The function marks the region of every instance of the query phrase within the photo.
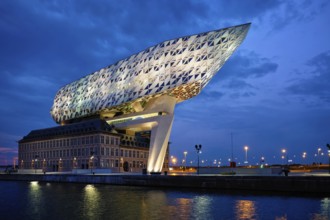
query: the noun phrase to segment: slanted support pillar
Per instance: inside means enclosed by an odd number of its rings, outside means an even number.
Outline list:
[[[174,116],[174,109],[176,102],[176,98],[168,96],[162,96],[155,100],[150,108],[159,111],[165,111],[167,115],[162,115],[158,116],[153,125],[151,131],[151,136],[149,154],[147,170],[150,173],[157,173],[161,172],[166,154],[166,151],[172,127]]]
[[[151,136],[149,154],[147,171],[150,173],[157,173],[161,172],[166,154],[166,150],[167,148],[170,135],[173,121],[173,114],[170,115],[162,116],[161,115],[155,124],[151,131]]]

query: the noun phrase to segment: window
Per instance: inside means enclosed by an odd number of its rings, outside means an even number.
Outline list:
[[[101,147],[101,154],[103,157],[104,153],[104,147]]]
[[[111,148],[111,156],[114,156],[114,148]]]
[[[115,154],[118,158],[118,149],[115,150]]]
[[[135,152],[137,153],[137,158],[139,158],[140,154],[140,152],[139,151]]]
[[[114,145],[114,137],[111,137],[111,145]]]
[[[107,146],[106,151],[106,156],[109,156],[109,148]]]
[[[85,137],[82,137],[81,140],[83,146],[85,143]]]
[[[93,144],[94,142],[94,137],[92,136],[90,136],[90,144]]]
[[[101,143],[104,144],[104,136],[101,136]]]
[[[94,136],[94,143],[99,144],[100,142],[99,136]]]
[[[106,144],[109,144],[109,138],[110,137],[106,136]]]
[[[120,156],[123,157],[123,150],[120,150]]]

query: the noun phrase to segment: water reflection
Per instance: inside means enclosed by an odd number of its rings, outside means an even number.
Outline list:
[[[202,196],[198,196],[193,199],[193,215],[192,217],[196,219],[196,218],[198,219],[202,217],[205,219],[212,219],[211,210],[212,197],[211,197],[207,195],[200,195]]]
[[[41,188],[38,182],[39,181],[31,181],[29,187],[30,190],[29,191],[28,197],[29,201],[28,205],[30,210],[31,210],[31,215],[36,217],[40,215],[40,207],[42,204],[41,199],[42,201],[42,193]]]
[[[40,182],[0,182],[0,219],[276,219],[280,220],[293,219],[311,219],[315,220],[330,219],[330,198],[318,197],[250,195],[202,191],[162,189],[103,185],[66,184],[54,183],[48,184]]]
[[[89,219],[95,219],[100,213],[100,194],[98,190],[94,185],[89,184],[85,186],[84,191],[84,201],[83,216],[88,218]]]
[[[153,190],[147,193],[142,199],[142,204],[141,219],[155,219],[159,218],[159,215],[163,217],[168,216],[167,203],[167,199],[166,195],[163,191]]]
[[[179,215],[180,219],[190,219],[190,214],[193,209],[192,207],[193,203],[193,200],[190,198],[179,198],[175,200],[177,204],[172,206],[172,212],[178,212],[178,217]]]
[[[329,198],[325,198],[321,200],[321,202],[320,213],[315,213],[313,214],[311,219],[314,220],[326,220],[330,219],[330,200]]]
[[[248,200],[238,200],[235,205],[235,210],[237,218],[235,219],[256,219],[256,205],[254,201]]]

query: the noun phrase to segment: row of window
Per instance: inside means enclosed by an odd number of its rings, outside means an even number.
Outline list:
[[[23,168],[40,169],[40,168],[44,169],[48,167],[48,168],[52,168],[54,165],[59,167],[57,168],[81,168],[83,169],[96,167],[98,166],[97,161],[93,161],[88,159],[82,160],[64,160],[60,159],[62,160],[51,160],[45,161],[47,160],[26,162],[22,161],[21,162],[20,166]],[[119,160],[109,159],[103,159],[101,160],[100,161],[100,167],[103,168],[109,168],[120,167],[118,166],[123,167],[123,163],[119,164]],[[134,161],[136,160],[129,162],[128,164],[130,168],[145,168],[146,164],[142,161]]]
[[[119,137],[108,136],[100,135],[102,136],[96,135],[94,136],[88,136],[73,138],[59,139],[57,140],[43,141],[31,143],[26,143],[20,144],[20,150],[35,150],[51,148],[56,147],[64,147],[77,146],[93,144],[97,144],[102,143],[100,144],[115,145],[119,146]]]
[[[87,157],[100,155],[103,156],[114,156],[118,157],[119,155],[119,148],[101,147],[101,152],[98,151],[98,148],[90,147],[86,148],[71,149],[57,150],[46,151],[36,152],[20,152],[20,159],[23,160],[36,160],[46,158],[55,158],[78,157]],[[120,156],[122,157],[133,158],[143,158],[147,159],[148,157],[148,153],[143,151],[131,150],[121,149],[120,152]]]

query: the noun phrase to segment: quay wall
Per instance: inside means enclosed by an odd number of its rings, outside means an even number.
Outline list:
[[[131,186],[165,187],[186,188],[216,189],[221,190],[236,190],[259,191],[283,192],[302,193],[319,193],[325,195],[330,195],[330,177],[326,176],[244,176],[217,176],[189,175],[185,176],[181,175],[176,176],[172,175],[98,175],[85,175],[63,174],[0,174],[0,180],[25,181],[59,182],[77,183],[100,184],[126,185]]]

